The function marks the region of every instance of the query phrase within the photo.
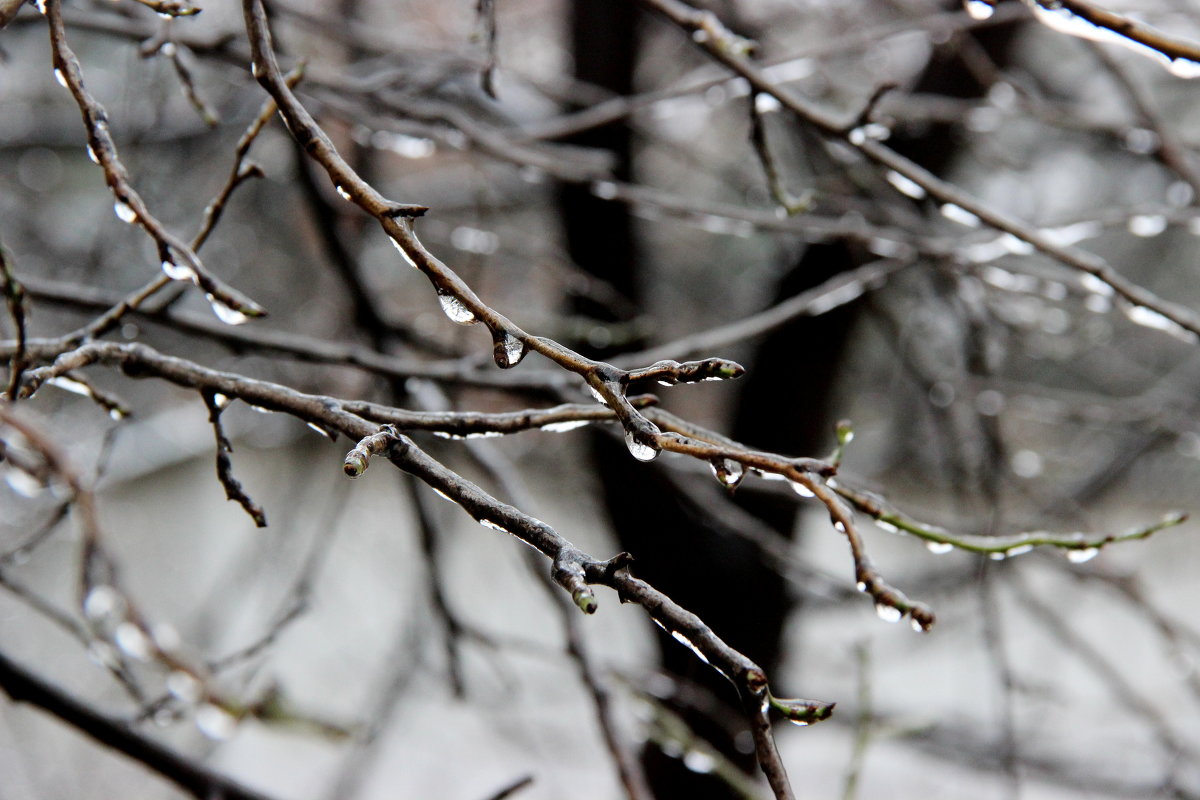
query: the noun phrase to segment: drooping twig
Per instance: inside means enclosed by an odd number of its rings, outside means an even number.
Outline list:
[[[240,481],[233,475],[230,455],[233,450],[232,445],[224,431],[220,417],[229,400],[215,393],[206,391],[201,394],[208,411],[216,442],[216,468],[218,479],[225,491],[227,499],[237,502],[255,522],[257,527],[267,527],[267,521],[264,509],[246,493]]]

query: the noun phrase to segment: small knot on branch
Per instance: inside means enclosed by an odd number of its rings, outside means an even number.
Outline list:
[[[386,209],[382,212],[383,216],[394,218],[398,217],[411,218],[420,217],[424,215],[430,210],[427,206],[412,204],[394,203],[390,203]]]

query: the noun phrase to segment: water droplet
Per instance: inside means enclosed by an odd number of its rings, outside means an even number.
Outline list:
[[[169,41],[162,44],[162,45],[159,49],[159,53],[165,57],[172,58],[177,54],[177,48],[174,42]]]
[[[551,423],[541,426],[540,430],[553,433],[565,433],[585,426],[589,424],[587,420],[571,420],[569,421]]]
[[[95,151],[89,143],[86,147],[87,155],[90,161],[97,165],[101,163]]]
[[[130,224],[134,223],[139,218],[135,210],[123,201],[117,200],[114,204],[114,214],[123,222]]]
[[[140,661],[148,661],[153,654],[154,648],[151,640],[138,625],[132,622],[126,621],[118,625],[114,633],[114,641],[121,650],[131,657]]]
[[[858,581],[856,584],[856,590],[864,593],[867,591],[868,587],[866,582],[862,581]]]
[[[708,31],[702,28],[698,28],[692,31],[691,37],[694,42],[701,43],[709,42],[710,35]]]
[[[617,197],[618,192],[618,188],[616,184],[610,181],[596,181],[591,184],[590,189],[593,195],[601,199],[613,199]]]
[[[222,410],[228,407],[233,399],[226,395],[219,393],[214,393],[212,397],[212,401],[215,407]]]
[[[903,617],[903,612],[899,609],[882,602],[877,602],[875,606],[875,610],[878,617],[885,622],[894,623],[899,622]]]
[[[1200,76],[1200,62],[1186,58],[1181,57],[1170,60],[1167,64],[1168,71],[1177,77],[1185,79],[1194,79]]]
[[[925,633],[929,631],[929,629],[923,623],[913,617],[910,621],[910,625],[913,631],[920,633]]]
[[[928,541],[925,545],[926,549],[931,553],[938,555],[946,554],[952,551],[954,548],[953,544],[948,542]]]
[[[336,191],[341,198],[347,201],[353,200],[350,194],[343,186],[339,184],[335,186]]]
[[[1093,238],[1104,232],[1103,224],[1095,220],[1088,220],[1054,228],[1045,228],[1040,231],[1042,235],[1053,243],[1062,246],[1067,246],[1075,244],[1086,239]]]
[[[989,553],[989,559],[995,561],[1001,561],[1006,560],[1007,556],[1006,552],[1000,551],[997,551]]]
[[[58,84],[64,88],[70,88],[64,73],[60,69],[56,68],[54,70],[54,76]]]
[[[161,269],[165,275],[173,280],[191,282],[195,282],[197,278],[197,273],[189,266],[177,264],[169,260],[163,260],[161,263]]]
[[[710,754],[694,749],[686,752],[683,757],[683,763],[686,768],[695,773],[702,774],[707,774],[711,773],[715,770],[717,762]]]
[[[946,203],[941,206],[939,210],[942,216],[949,220],[968,227],[980,227],[981,221],[978,216],[956,204],[950,203]]]
[[[221,322],[231,325],[239,325],[249,321],[249,316],[217,299],[212,294],[205,294],[207,299],[213,312]]]
[[[183,670],[174,670],[167,677],[165,682],[166,688],[169,694],[185,704],[192,704],[199,701],[204,696],[204,688],[202,683],[195,675]]]
[[[494,359],[498,367],[505,369],[516,366],[523,358],[527,351],[524,343],[516,337],[506,332],[499,332],[494,340]]]
[[[704,654],[686,635],[678,631],[673,630],[669,632],[674,639],[690,649],[699,659],[706,663],[710,663],[708,658]]]
[[[257,61],[252,61],[251,66],[251,72],[253,77],[257,79],[262,77],[263,71]]]
[[[443,311],[450,320],[458,324],[467,325],[472,324],[477,321],[474,313],[456,297],[452,294],[443,290],[438,290],[437,295]]]
[[[905,195],[914,199],[923,199],[926,195],[926,190],[921,186],[911,179],[893,170],[889,170],[886,174],[886,178],[889,183],[900,192]]]
[[[39,13],[43,15],[47,14],[46,0],[34,0],[34,4]]]
[[[710,462],[710,467],[716,479],[724,486],[730,489],[737,488],[744,476],[744,468],[742,464],[730,459],[715,459]]]
[[[782,105],[776,97],[770,94],[761,92],[756,94],[754,100],[755,110],[760,114],[774,113],[781,109]],[[862,130],[860,128],[855,130]]]
[[[12,491],[22,497],[33,498],[45,491],[46,487],[38,478],[10,465],[5,471],[4,477],[6,483]]]
[[[506,528],[500,524],[489,519],[479,519],[478,521],[480,525],[486,528],[511,535],[511,532]]]
[[[95,621],[110,619],[124,613],[126,606],[125,599],[117,589],[110,585],[101,584],[92,588],[86,596],[83,605],[84,615],[89,619]]]
[[[402,256],[407,263],[414,268],[419,268],[417,264],[398,240],[391,239],[393,245]]]
[[[885,531],[891,533],[899,533],[900,531],[899,527],[891,522],[877,518],[875,521],[876,526]]]
[[[440,498],[449,502],[457,504],[457,502],[442,490],[435,487],[434,486],[433,491]]]
[[[652,461],[658,456],[660,449],[652,438],[659,433],[657,427],[650,423],[649,428],[646,432],[626,430],[625,440],[630,453],[637,460],[645,462]]]
[[[805,498],[812,498],[816,496],[814,492],[806,485],[802,482],[789,479],[789,483],[794,492],[798,495]]]
[[[1126,305],[1123,310],[1126,316],[1130,321],[1138,325],[1164,331],[1186,341],[1195,341],[1194,335],[1188,330],[1159,312],[1143,306],[1133,305]]]
[[[90,387],[80,381],[64,376],[57,376],[46,381],[46,383],[74,394],[86,397],[92,397],[93,393]]]
[[[337,441],[337,436],[336,432],[330,431],[315,423],[311,422],[306,422],[306,426],[312,430],[333,441]]]
[[[1032,254],[1035,250],[1034,245],[1027,241],[1010,233],[1005,233],[1000,237],[999,242],[1009,254],[1020,256]]]
[[[840,533],[846,533],[846,527],[844,523],[840,521],[834,521],[833,524],[834,529]]]
[[[237,727],[237,719],[226,710],[212,703],[207,703],[196,709],[195,720],[196,726],[205,736],[216,741],[225,741],[232,737]]]
[[[965,0],[964,5],[966,11],[974,20],[988,20],[993,14],[995,9],[991,3],[984,0]]]
[[[1168,221],[1166,217],[1161,215],[1134,215],[1128,221],[1128,230],[1135,236],[1146,238],[1154,237],[1162,233],[1167,229]]]
[[[1100,552],[1099,548],[1093,547],[1082,549],[1072,549],[1067,551],[1067,557],[1070,562],[1078,564],[1089,561],[1097,556]]]
[[[252,404],[249,404],[249,408],[253,411],[257,413],[264,414],[268,414],[273,413],[272,410],[264,407]]]

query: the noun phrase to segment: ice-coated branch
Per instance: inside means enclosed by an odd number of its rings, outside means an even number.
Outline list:
[[[86,88],[79,60],[67,43],[60,0],[45,0],[44,9],[49,26],[51,47],[56,78],[72,95],[81,112],[88,139],[89,156],[101,167],[114,198],[114,210],[120,221],[140,226],[155,243],[164,273],[170,278],[194,283],[209,296],[215,313],[223,320],[235,324],[267,313],[263,307],[214,276],[202,263],[192,247],[171,233],[152,213],[132,184],[126,168],[120,159],[110,130],[107,112]]]

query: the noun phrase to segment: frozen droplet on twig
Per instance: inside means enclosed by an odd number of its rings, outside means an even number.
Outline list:
[[[218,299],[211,294],[205,294],[207,299],[213,312],[221,322],[231,325],[239,325],[249,321],[249,316]]]
[[[995,10],[991,2],[986,2],[986,0],[965,0],[964,5],[966,11],[973,19],[982,21],[991,18]]]
[[[216,741],[225,741],[232,737],[237,727],[237,719],[229,712],[223,708],[213,703],[206,703],[197,709],[195,715],[195,722],[198,729],[207,737]]]
[[[516,366],[523,358],[527,352],[524,342],[508,332],[500,331],[494,336],[494,360],[498,367],[506,369]]]
[[[83,604],[84,615],[90,620],[95,621],[111,619],[124,614],[126,606],[125,598],[114,586],[102,584],[92,588],[85,597]]]
[[[194,269],[189,266],[178,264],[168,259],[161,261],[161,270],[167,277],[177,281],[195,282],[197,275]]]
[[[816,496],[814,492],[805,484],[799,481],[793,480],[789,480],[789,483],[794,492],[798,495],[805,498],[812,498]]]
[[[60,69],[56,68],[54,70],[54,76],[58,84],[64,88],[70,88],[64,73]]]
[[[438,290],[437,295],[443,311],[450,320],[458,324],[467,325],[476,322],[475,314],[456,296],[447,291]]]
[[[117,200],[114,204],[114,214],[123,222],[130,224],[134,223],[138,218],[137,212],[131,207],[121,200]]]
[[[1067,557],[1070,562],[1078,564],[1089,561],[1097,556],[1100,552],[1099,548],[1092,547],[1081,549],[1076,549],[1068,550]]]
[[[572,431],[590,424],[587,420],[570,420],[568,421],[549,423],[540,427],[540,430],[553,433],[562,433]]]
[[[743,479],[745,472],[743,465],[735,460],[718,458],[710,461],[710,467],[716,479],[724,486],[729,489],[735,489]]]
[[[954,548],[953,544],[948,542],[934,541],[928,541],[925,545],[926,549],[931,553],[938,555],[946,554],[952,551]]]
[[[885,622],[894,623],[899,622],[903,616],[903,612],[894,606],[881,602],[877,602],[875,606],[875,610],[878,617]]]
[[[189,705],[197,702],[204,696],[204,688],[202,682],[193,674],[182,669],[178,669],[171,672],[167,677],[165,683],[167,692],[181,702]]]
[[[625,433],[625,440],[630,453],[635,459],[645,462],[652,461],[658,456],[660,449],[653,437],[659,432],[652,423],[648,423],[649,430],[644,431],[627,429]]]

